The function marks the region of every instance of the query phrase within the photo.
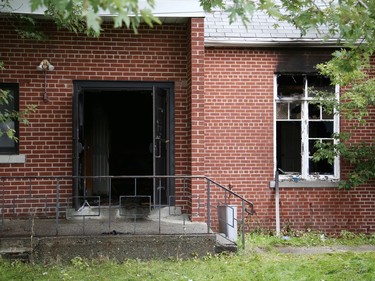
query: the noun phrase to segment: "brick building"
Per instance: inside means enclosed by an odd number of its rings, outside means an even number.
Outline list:
[[[11,214],[16,199],[19,213],[28,212],[38,204],[26,198],[32,181],[33,192],[52,201],[56,200],[56,178],[60,177],[58,195],[61,206],[73,206],[75,198],[86,196],[100,196],[102,201],[128,194],[126,190],[127,182],[106,177],[127,175],[206,176],[224,185],[253,202],[255,214],[248,218],[249,226],[273,229],[276,221],[274,179],[277,167],[284,172],[280,177],[280,220],[282,228],[311,229],[335,233],[341,230],[370,233],[375,231],[375,187],[373,182],[352,190],[338,190],[338,181],[348,168],[337,159],[333,165],[324,162],[314,163],[310,160],[309,147],[315,141],[332,141],[331,134],[349,126],[343,119],[325,114],[320,107],[309,104],[310,97],[309,86],[321,87],[339,93],[340,87],[330,87],[329,81],[316,75],[315,65],[328,59],[336,47],[335,40],[324,42],[313,32],[303,37],[289,25],[282,23],[278,29],[274,29],[272,20],[261,14],[254,15],[253,21],[247,30],[239,23],[229,25],[226,15],[219,12],[204,15],[196,1],[187,1],[190,8],[180,7],[182,12],[160,14],[163,24],[154,28],[141,26],[138,35],[124,28],[113,29],[111,23],[105,23],[100,38],[91,38],[58,29],[47,21],[39,20],[43,30],[48,36],[48,40],[39,42],[22,39],[14,32],[13,22],[4,16],[0,18],[0,55],[6,69],[0,71],[0,87],[10,89],[15,98],[11,106],[23,108],[28,104],[35,104],[38,110],[28,116],[31,125],[12,124],[18,133],[19,143],[1,138],[0,173],[3,177],[2,196],[2,215]],[[194,211],[197,207],[196,196],[206,194],[205,186],[191,178],[188,188],[182,187],[185,183],[159,179],[168,188],[159,193],[152,179],[140,178],[137,186],[140,194],[150,196],[152,205],[169,203],[169,197],[188,193],[188,204],[193,220],[203,220],[204,213]],[[36,68],[46,58],[54,67],[53,71],[40,71]],[[374,138],[373,115],[364,134],[370,139]]]

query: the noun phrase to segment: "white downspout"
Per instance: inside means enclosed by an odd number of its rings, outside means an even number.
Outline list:
[[[276,234],[279,238],[280,234],[280,204],[279,185],[279,172],[280,171],[276,170],[275,175],[275,207],[276,225]]]
[[[274,91],[274,100],[275,98],[273,115],[274,121],[273,120],[274,128],[273,140],[274,144],[274,161],[275,179],[274,177],[275,183],[275,207],[276,227],[276,235],[280,237],[280,212],[279,207],[280,207],[279,186],[279,174],[277,162],[276,149],[276,118],[277,120],[276,111],[276,99],[278,99],[277,94],[277,86],[278,88],[277,81],[277,75],[274,75],[274,83],[273,87]]]

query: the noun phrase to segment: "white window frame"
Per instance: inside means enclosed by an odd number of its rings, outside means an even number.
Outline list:
[[[301,102],[301,162],[301,174],[288,174],[279,176],[280,181],[289,181],[294,180],[298,181],[302,180],[307,181],[338,181],[340,178],[340,164],[339,157],[336,157],[334,161],[334,168],[333,175],[308,175],[309,159],[309,149],[308,126],[308,118],[307,114],[308,110],[308,102],[314,99],[308,96],[308,86],[307,79],[304,79],[305,83],[304,88],[304,97],[296,99],[284,97],[282,101],[297,101]],[[281,75],[290,75],[290,73],[278,73],[274,75],[274,115],[274,135],[273,133],[274,141],[274,172],[277,168],[277,143],[276,134],[277,127],[276,104],[281,100],[277,94],[278,92],[277,77]],[[333,127],[334,133],[340,133],[340,120],[339,115],[335,110],[334,115]],[[335,85],[335,93],[336,99],[339,99],[339,85]],[[311,76],[315,74],[295,73],[296,76]],[[335,144],[338,141],[334,139]]]

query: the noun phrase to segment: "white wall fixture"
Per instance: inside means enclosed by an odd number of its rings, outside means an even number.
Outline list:
[[[46,59],[42,60],[41,63],[37,66],[37,70],[42,71],[43,71],[44,75],[44,94],[43,98],[44,102],[48,102],[49,100],[47,93],[46,86],[46,75],[47,71],[51,71],[54,70],[54,66]]]

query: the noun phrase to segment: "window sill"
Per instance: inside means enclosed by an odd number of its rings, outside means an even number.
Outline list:
[[[336,188],[340,185],[338,181],[320,180],[315,180],[305,181],[301,180],[296,182],[292,181],[280,181],[279,184],[279,188],[330,188]],[[275,187],[275,181],[270,181],[269,186],[270,188],[274,189]]]
[[[26,163],[26,155],[22,154],[18,155],[0,155],[0,164],[7,164],[18,163],[22,163],[22,164]]]

